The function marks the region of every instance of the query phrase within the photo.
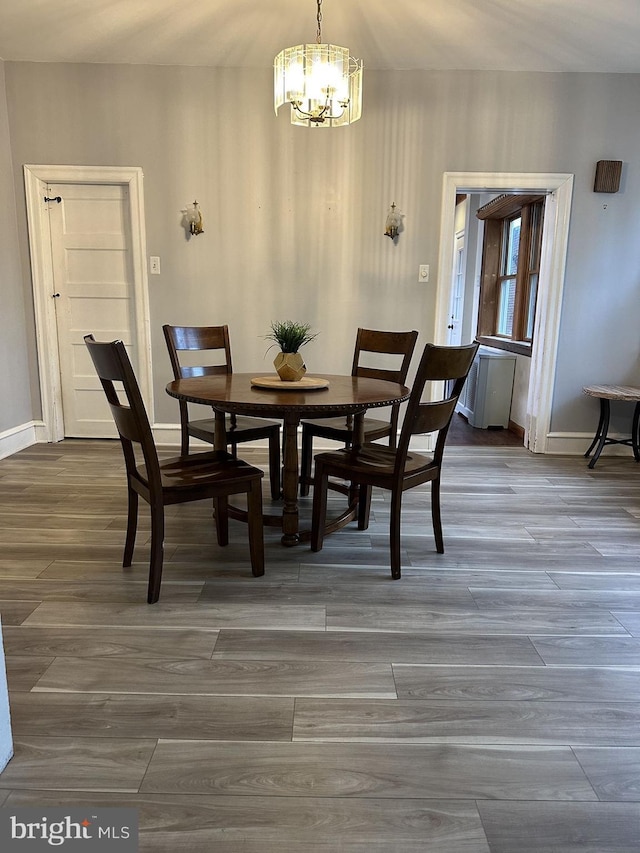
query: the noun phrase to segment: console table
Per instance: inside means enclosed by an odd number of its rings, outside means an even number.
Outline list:
[[[589,457],[593,449],[596,448],[593,457],[590,461],[588,467],[593,469],[605,445],[612,444],[623,444],[632,447],[635,460],[640,461],[639,435],[640,429],[640,388],[630,386],[608,385],[595,385],[583,387],[584,394],[600,399],[600,417],[595,436],[585,455],[585,459]],[[610,404],[612,400],[616,401],[633,402],[635,406],[632,422],[631,437],[626,439],[614,439],[608,437],[608,432],[610,416]]]

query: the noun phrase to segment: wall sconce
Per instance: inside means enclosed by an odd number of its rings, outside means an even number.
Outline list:
[[[196,236],[204,232],[202,215],[197,201],[194,201],[192,208],[187,209],[185,216],[186,225],[190,234]]]
[[[403,229],[403,224],[402,222],[403,214],[397,211],[395,201],[391,206],[386,221],[384,234],[392,239],[392,241],[397,242],[398,235]]]

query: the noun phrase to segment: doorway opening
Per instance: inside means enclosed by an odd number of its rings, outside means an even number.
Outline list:
[[[460,262],[460,228],[456,221],[456,202],[460,196],[497,193],[539,193],[545,196],[545,226],[542,240],[535,320],[536,332],[531,349],[529,381],[524,404],[523,445],[533,452],[546,453],[551,417],[562,295],[566,257],[573,178],[571,174],[529,173],[465,173],[447,172],[443,178],[443,188],[434,343],[447,345],[451,340],[452,324],[464,343],[474,339],[477,330],[467,317],[477,317],[477,300],[479,292],[479,279],[470,289],[463,287],[465,303],[470,298],[473,303],[471,310],[463,313],[463,318],[457,325],[451,320],[452,307],[455,303],[457,274],[456,264]],[[469,246],[466,234],[462,252]]]

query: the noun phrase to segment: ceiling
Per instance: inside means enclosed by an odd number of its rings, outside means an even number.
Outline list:
[[[323,0],[323,41],[344,45],[370,69],[506,70],[640,73],[640,2],[636,0]],[[67,0],[0,0],[0,59],[9,61],[80,62],[243,67],[270,67],[276,53],[284,47],[316,39],[316,0]]]

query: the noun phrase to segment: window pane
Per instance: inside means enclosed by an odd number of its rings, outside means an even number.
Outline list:
[[[507,336],[512,336],[516,286],[516,282],[515,278],[503,280],[500,285],[498,309],[497,326],[496,334],[500,335]]]
[[[506,223],[507,227],[506,253],[503,264],[503,275],[509,276],[516,275],[518,264],[521,224],[521,218],[519,217]]]
[[[536,301],[538,280],[538,273],[530,274],[529,281],[529,296],[527,313],[526,332],[526,340],[532,340],[533,336],[535,312]]]

